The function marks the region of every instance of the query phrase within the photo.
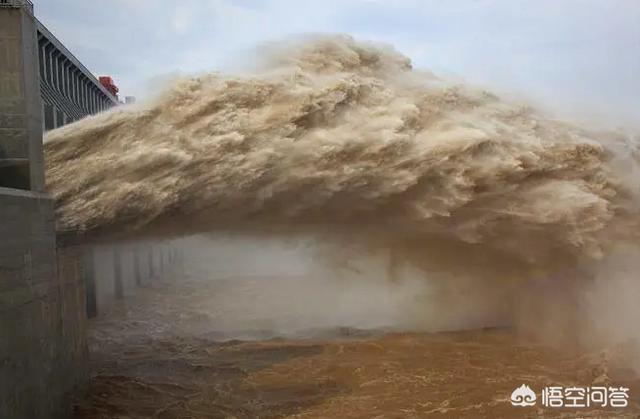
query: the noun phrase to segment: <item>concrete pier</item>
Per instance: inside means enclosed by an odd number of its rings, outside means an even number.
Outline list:
[[[43,193],[0,188],[0,246],[0,417],[16,419],[51,418],[66,417],[69,406],[64,403],[66,395],[72,394],[86,375],[85,306],[84,285],[74,252],[56,245],[53,221],[53,202]]]
[[[0,7],[0,187],[39,191],[44,191],[44,166],[43,162],[41,105],[38,71],[38,63],[36,33],[36,20],[28,8],[18,8]]]
[[[81,387],[87,376],[86,356],[85,295],[77,246],[67,246],[57,242],[54,223],[53,202],[44,191],[44,170],[42,144],[41,102],[38,73],[36,22],[28,3],[20,4],[13,2],[0,2],[0,110],[0,418],[20,419],[63,418],[70,414],[69,396]]]
[[[113,306],[117,301],[134,295],[137,289],[164,280],[173,280],[181,275],[181,258],[173,256],[178,254],[173,243],[169,242],[165,244],[134,243],[85,246],[83,260],[85,260],[85,278],[87,293],[87,316],[92,317],[108,314]]]

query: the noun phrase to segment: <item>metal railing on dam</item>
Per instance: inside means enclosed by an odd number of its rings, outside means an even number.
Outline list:
[[[39,60],[40,86],[43,105],[43,130],[50,130],[85,117],[105,110],[119,104],[118,98],[109,92],[98,80],[41,22],[37,21],[38,56]]]

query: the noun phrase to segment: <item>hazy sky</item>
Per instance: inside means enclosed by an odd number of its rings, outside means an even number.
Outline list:
[[[36,0],[36,15],[93,73],[112,75],[124,95],[144,96],[150,93],[150,80],[172,73],[190,73],[211,70],[223,70],[241,54],[245,54],[258,44],[301,33],[336,32],[351,34],[358,39],[387,42],[410,57],[417,67],[429,68],[439,74],[454,75],[470,82],[521,95],[567,114],[605,118],[613,125],[640,122],[640,0],[327,0],[321,1],[277,0]]]

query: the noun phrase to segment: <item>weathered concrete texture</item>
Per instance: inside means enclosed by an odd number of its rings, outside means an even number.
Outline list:
[[[44,194],[0,188],[0,288],[0,418],[29,419],[66,417],[69,405],[64,401],[86,378],[85,296],[79,257],[80,251],[76,248],[56,249],[52,201]]]
[[[25,9],[0,8],[0,115],[4,115],[0,120],[0,160],[4,159],[4,164],[0,165],[0,185],[40,191],[44,191],[44,171],[42,147],[42,138],[41,101],[39,84],[36,22],[34,16]]]
[[[60,297],[59,311],[61,320],[60,337],[63,349],[60,354],[58,365],[62,374],[56,374],[54,385],[69,389],[69,393],[81,390],[88,379],[88,362],[86,300],[86,295],[84,283],[84,267],[82,263],[83,249],[77,245],[63,247],[59,245],[57,249],[57,256],[58,290]]]

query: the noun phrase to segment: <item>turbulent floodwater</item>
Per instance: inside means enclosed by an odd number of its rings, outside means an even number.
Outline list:
[[[624,345],[606,353],[586,353],[569,349],[559,350],[529,342],[510,329],[488,329],[434,333],[399,332],[392,329],[362,329],[340,326],[340,321],[326,322],[322,327],[299,329],[293,334],[284,332],[321,312],[327,317],[333,311],[312,306],[305,311],[290,302],[297,300],[309,301],[309,285],[300,277],[230,277],[214,280],[196,276],[179,276],[168,282],[157,282],[116,307],[112,314],[90,322],[90,340],[93,375],[88,397],[78,402],[76,418],[384,418],[609,417],[636,417],[640,412],[636,391],[640,390],[640,380],[627,366],[633,351]],[[566,386],[610,383],[631,388],[632,406],[622,409],[590,409],[514,408],[508,400],[512,391],[525,382],[538,392],[546,385]]]
[[[48,186],[56,200],[59,228],[82,229],[95,238],[216,231],[325,234],[327,242],[336,242],[335,258],[345,257],[341,247],[356,242],[375,251],[392,248],[398,260],[405,261],[444,281],[465,277],[497,290],[519,282],[555,278],[561,289],[578,288],[604,276],[621,276],[606,259],[613,254],[634,261],[638,231],[638,142],[620,133],[593,132],[551,119],[525,105],[509,103],[485,91],[450,83],[426,72],[413,70],[409,59],[389,47],[360,43],[347,36],[313,37],[262,49],[255,71],[237,76],[211,74],[179,82],[148,104],[116,109],[48,133],[45,143]]]
[[[92,398],[97,409],[141,409],[134,414],[175,417],[174,411],[193,411],[192,417],[238,417],[304,415],[311,417],[368,417],[379,408],[381,417],[409,417],[437,413],[454,416],[462,412],[507,414],[504,398],[515,381],[570,383],[579,371],[575,348],[611,348],[637,339],[638,262],[638,143],[621,132],[598,132],[557,121],[528,106],[508,102],[488,92],[453,83],[412,67],[410,61],[390,47],[357,42],[347,36],[324,36],[264,47],[253,71],[238,75],[210,74],[178,82],[153,101],[133,107],[118,108],[50,132],[44,140],[48,186],[56,200],[59,229],[84,229],[90,239],[109,240],[219,232],[265,237],[311,237],[324,243],[323,259],[328,266],[349,268],[354,252],[390,259],[386,277],[391,283],[404,281],[406,267],[413,269],[412,276],[438,292],[418,292],[405,308],[414,322],[408,330],[425,330],[458,316],[460,326],[504,324],[562,351],[521,344],[513,333],[502,330],[441,335],[402,334],[351,341],[322,340],[219,344],[199,335],[177,340],[148,328],[162,319],[174,324],[170,291],[161,291],[152,303],[120,313],[118,323],[96,322],[96,350],[103,363]],[[213,284],[184,287],[189,305],[205,295],[216,299]],[[625,366],[640,366],[638,351]],[[159,377],[168,370],[168,383]],[[206,324],[214,328],[220,317]]]
[[[594,133],[547,118],[526,106],[508,103],[490,93],[451,83],[412,69],[409,59],[388,47],[359,43],[348,37],[318,37],[266,49],[258,71],[242,76],[207,75],[179,82],[153,102],[134,108],[116,109],[48,133],[45,144],[48,186],[58,202],[58,220],[62,227],[84,229],[95,234],[145,232],[152,228],[177,233],[225,228],[355,228],[400,241],[412,238],[422,250],[434,241],[468,244],[483,243],[485,249],[512,254],[527,261],[547,258],[551,255],[599,254],[614,240],[629,236],[636,223],[635,188],[625,180],[635,166],[635,145],[622,135]]]

